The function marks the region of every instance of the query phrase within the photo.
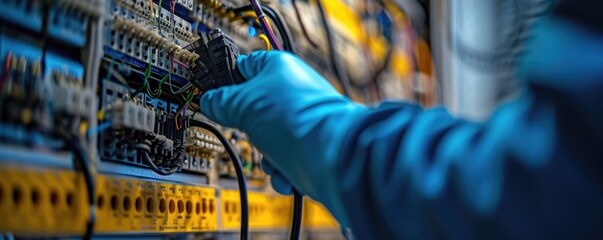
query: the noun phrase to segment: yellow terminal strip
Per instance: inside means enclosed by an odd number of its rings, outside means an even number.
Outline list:
[[[97,175],[96,180],[95,198],[96,206],[96,221],[93,232],[98,235],[121,233],[181,233],[204,232],[229,232],[238,230],[240,226],[240,203],[238,190],[222,190],[210,187],[194,186],[106,175]],[[0,218],[0,231],[24,235],[34,231],[38,234],[58,236],[70,236],[83,234],[89,213],[85,191],[80,191],[86,187],[82,175],[71,170],[27,168],[20,167],[2,166],[0,173],[5,177],[0,178],[0,216],[12,216]],[[250,229],[255,230],[288,229],[291,220],[292,197],[252,191],[249,194],[249,211]],[[321,204],[305,198],[303,223],[306,228],[319,229],[338,229],[337,222]]]

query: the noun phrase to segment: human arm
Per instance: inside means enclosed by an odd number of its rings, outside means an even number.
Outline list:
[[[252,142],[270,159],[271,166],[280,173],[297,189],[323,203],[345,226],[350,226],[359,239],[438,238],[557,238],[594,235],[601,232],[597,226],[603,221],[601,164],[598,158],[603,155],[603,148],[596,146],[603,141],[602,114],[599,105],[603,100],[603,45],[599,43],[603,37],[587,33],[564,22],[555,22],[563,28],[549,29],[542,34],[562,34],[551,41],[543,41],[544,50],[534,49],[536,57],[529,60],[534,64],[526,74],[525,89],[519,98],[503,106],[486,122],[478,123],[455,118],[442,108],[424,110],[413,104],[388,102],[376,107],[369,107],[353,103],[336,92],[321,76],[295,57],[285,53],[269,52],[254,53],[239,60],[239,68],[249,82],[208,92],[201,99],[202,112],[218,123],[238,128],[248,133]],[[566,50],[566,54],[554,54],[550,49]],[[576,54],[587,59],[571,58]]]

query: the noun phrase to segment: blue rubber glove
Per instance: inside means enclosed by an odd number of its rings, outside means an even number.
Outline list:
[[[283,175],[283,174],[274,169],[273,168],[270,164],[268,159],[264,158],[261,163],[262,167],[262,169],[266,174],[270,176],[270,180],[272,188],[277,192],[284,195],[292,195],[293,193],[293,187]]]

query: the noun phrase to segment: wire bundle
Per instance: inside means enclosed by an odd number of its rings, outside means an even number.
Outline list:
[[[278,42],[274,33],[268,24],[268,23],[265,17],[266,17],[262,9],[262,8],[257,0],[250,0],[250,2],[251,6],[256,14],[261,26],[263,31],[267,36],[270,42],[274,49],[280,50],[284,50],[283,49]]]
[[[180,169],[178,165],[178,161],[181,160],[183,150],[182,146],[176,146],[174,151],[176,154],[166,162],[159,163],[160,165],[156,164],[153,158],[150,154],[152,149],[151,145],[158,145],[157,141],[153,142],[147,139],[139,143],[134,144],[134,148],[142,152],[143,159],[144,159],[146,164],[156,173],[160,175],[170,175],[176,172]]]

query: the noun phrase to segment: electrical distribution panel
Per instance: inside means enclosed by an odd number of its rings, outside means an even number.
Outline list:
[[[184,87],[192,76],[189,70],[201,56],[186,47],[211,29],[219,28],[231,37],[243,54],[266,47],[266,40],[256,33],[260,31],[250,11],[244,17],[234,13],[231,7],[245,5],[247,1],[187,0],[7,0],[0,9],[0,176],[0,235],[23,237],[78,237],[85,233],[91,212],[95,213],[92,235],[106,238],[123,236],[145,239],[150,235],[169,238],[184,235],[199,238],[236,235],[240,226],[240,202],[236,182],[236,174],[223,145],[207,130],[189,125],[190,119],[209,122],[198,110],[199,90]],[[268,178],[261,170],[260,163],[262,156],[243,132],[218,126],[234,146],[240,157],[249,186],[249,224],[253,236],[285,237],[289,227],[293,201],[291,197],[279,195],[270,189]],[[307,204],[304,217],[304,231],[315,236],[339,234],[338,224],[321,205]],[[72,148],[79,145],[85,156],[78,156]],[[94,209],[89,204],[87,192],[93,195]],[[88,180],[92,180],[95,189],[87,189]],[[73,159],[88,159],[84,164]]]

